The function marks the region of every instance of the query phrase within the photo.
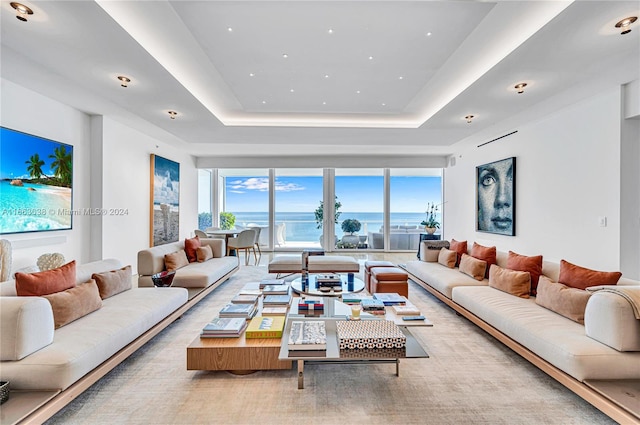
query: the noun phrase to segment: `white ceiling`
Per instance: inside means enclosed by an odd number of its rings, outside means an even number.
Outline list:
[[[35,12],[28,22],[18,21],[8,1],[1,0],[1,76],[91,114],[104,114],[197,155],[294,155],[338,152],[346,154],[448,154],[455,143],[474,133],[522,116],[533,119],[558,107],[604,89],[640,78],[640,22],[630,34],[621,36],[613,24],[625,17],[640,14],[639,1],[188,1],[24,1]],[[529,84],[524,94],[516,94],[513,85],[523,80]],[[124,89],[115,78],[122,74],[133,79]],[[170,120],[167,110],[179,111],[178,119]],[[476,117],[470,125],[462,118],[469,113]]]

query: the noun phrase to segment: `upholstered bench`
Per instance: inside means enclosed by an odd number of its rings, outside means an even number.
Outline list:
[[[396,267],[393,263],[389,261],[372,260],[368,260],[364,262],[365,271],[364,269],[365,285],[365,290],[370,293],[372,293],[370,289],[371,275],[371,268],[378,267]]]
[[[357,260],[351,257],[345,256],[326,256],[310,256],[308,259],[310,273],[321,273],[325,272],[346,273],[351,272],[355,273],[359,272],[360,266]],[[268,266],[269,273],[284,274],[301,273],[302,269],[302,259],[301,255],[277,255],[271,260]]]
[[[370,293],[397,293],[406,297],[408,297],[408,274],[401,269],[394,267],[373,267],[370,271],[371,275],[370,288]]]

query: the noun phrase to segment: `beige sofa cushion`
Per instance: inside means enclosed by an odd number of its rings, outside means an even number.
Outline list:
[[[598,291],[592,294],[586,307],[584,320],[585,332],[587,336],[619,351],[640,351],[640,320],[636,319],[630,303],[620,295],[609,292]],[[636,367],[640,370],[640,358]],[[640,292],[640,286],[633,286]]]
[[[200,262],[204,262],[208,260],[213,258],[213,255],[211,247],[207,245],[203,246],[196,249],[196,253],[197,261]]]
[[[53,342],[54,334],[54,322],[52,309],[50,303],[44,298],[30,296],[26,297],[4,296],[0,298],[0,310],[2,314],[2,321],[0,321],[0,361],[17,361],[45,347]],[[6,380],[3,372],[2,380]],[[4,363],[2,369],[6,369]]]
[[[186,254],[185,250],[180,250],[169,254],[166,254],[164,257],[165,267],[167,271],[172,271],[177,270],[190,264]]]
[[[525,298],[529,298],[531,286],[531,277],[528,272],[509,270],[496,265],[495,263],[490,266],[489,279],[489,286],[518,297]]]
[[[554,282],[545,276],[541,276],[539,280],[538,289],[536,300],[537,304],[581,324],[584,324],[584,318],[585,310],[591,294],[587,291],[567,286],[563,284]]]
[[[96,283],[93,279],[86,283],[80,284],[68,290],[44,296],[50,303],[53,311],[55,330],[85,316],[90,313],[94,312],[102,307],[102,300]]]
[[[438,263],[446,267],[450,268],[454,268],[456,263],[457,257],[457,252],[445,248],[441,248],[439,252],[438,259]]]
[[[467,254],[463,254],[460,262],[459,271],[481,282],[484,278],[487,265],[487,262],[473,257]]]
[[[95,280],[98,287],[101,299],[105,299],[124,291],[132,288],[132,270],[130,265],[126,266],[126,267],[116,270],[109,271],[101,273],[94,273],[91,278]]]

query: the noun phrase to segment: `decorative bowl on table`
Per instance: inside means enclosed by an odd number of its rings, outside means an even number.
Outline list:
[[[176,270],[172,271],[165,271],[158,273],[152,275],[151,278],[153,282],[156,287],[168,287],[172,285],[173,280],[175,276]]]

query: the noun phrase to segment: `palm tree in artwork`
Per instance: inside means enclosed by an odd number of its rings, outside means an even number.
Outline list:
[[[55,176],[58,177],[65,186],[71,186],[72,172],[72,154],[67,152],[65,146],[62,145],[54,149],[54,154],[48,156],[54,160],[51,165]]]
[[[42,166],[46,163],[42,160],[41,160],[38,153],[33,154],[25,163],[28,164],[27,171],[29,172],[30,176],[36,179],[40,178],[44,174],[42,170]]]

